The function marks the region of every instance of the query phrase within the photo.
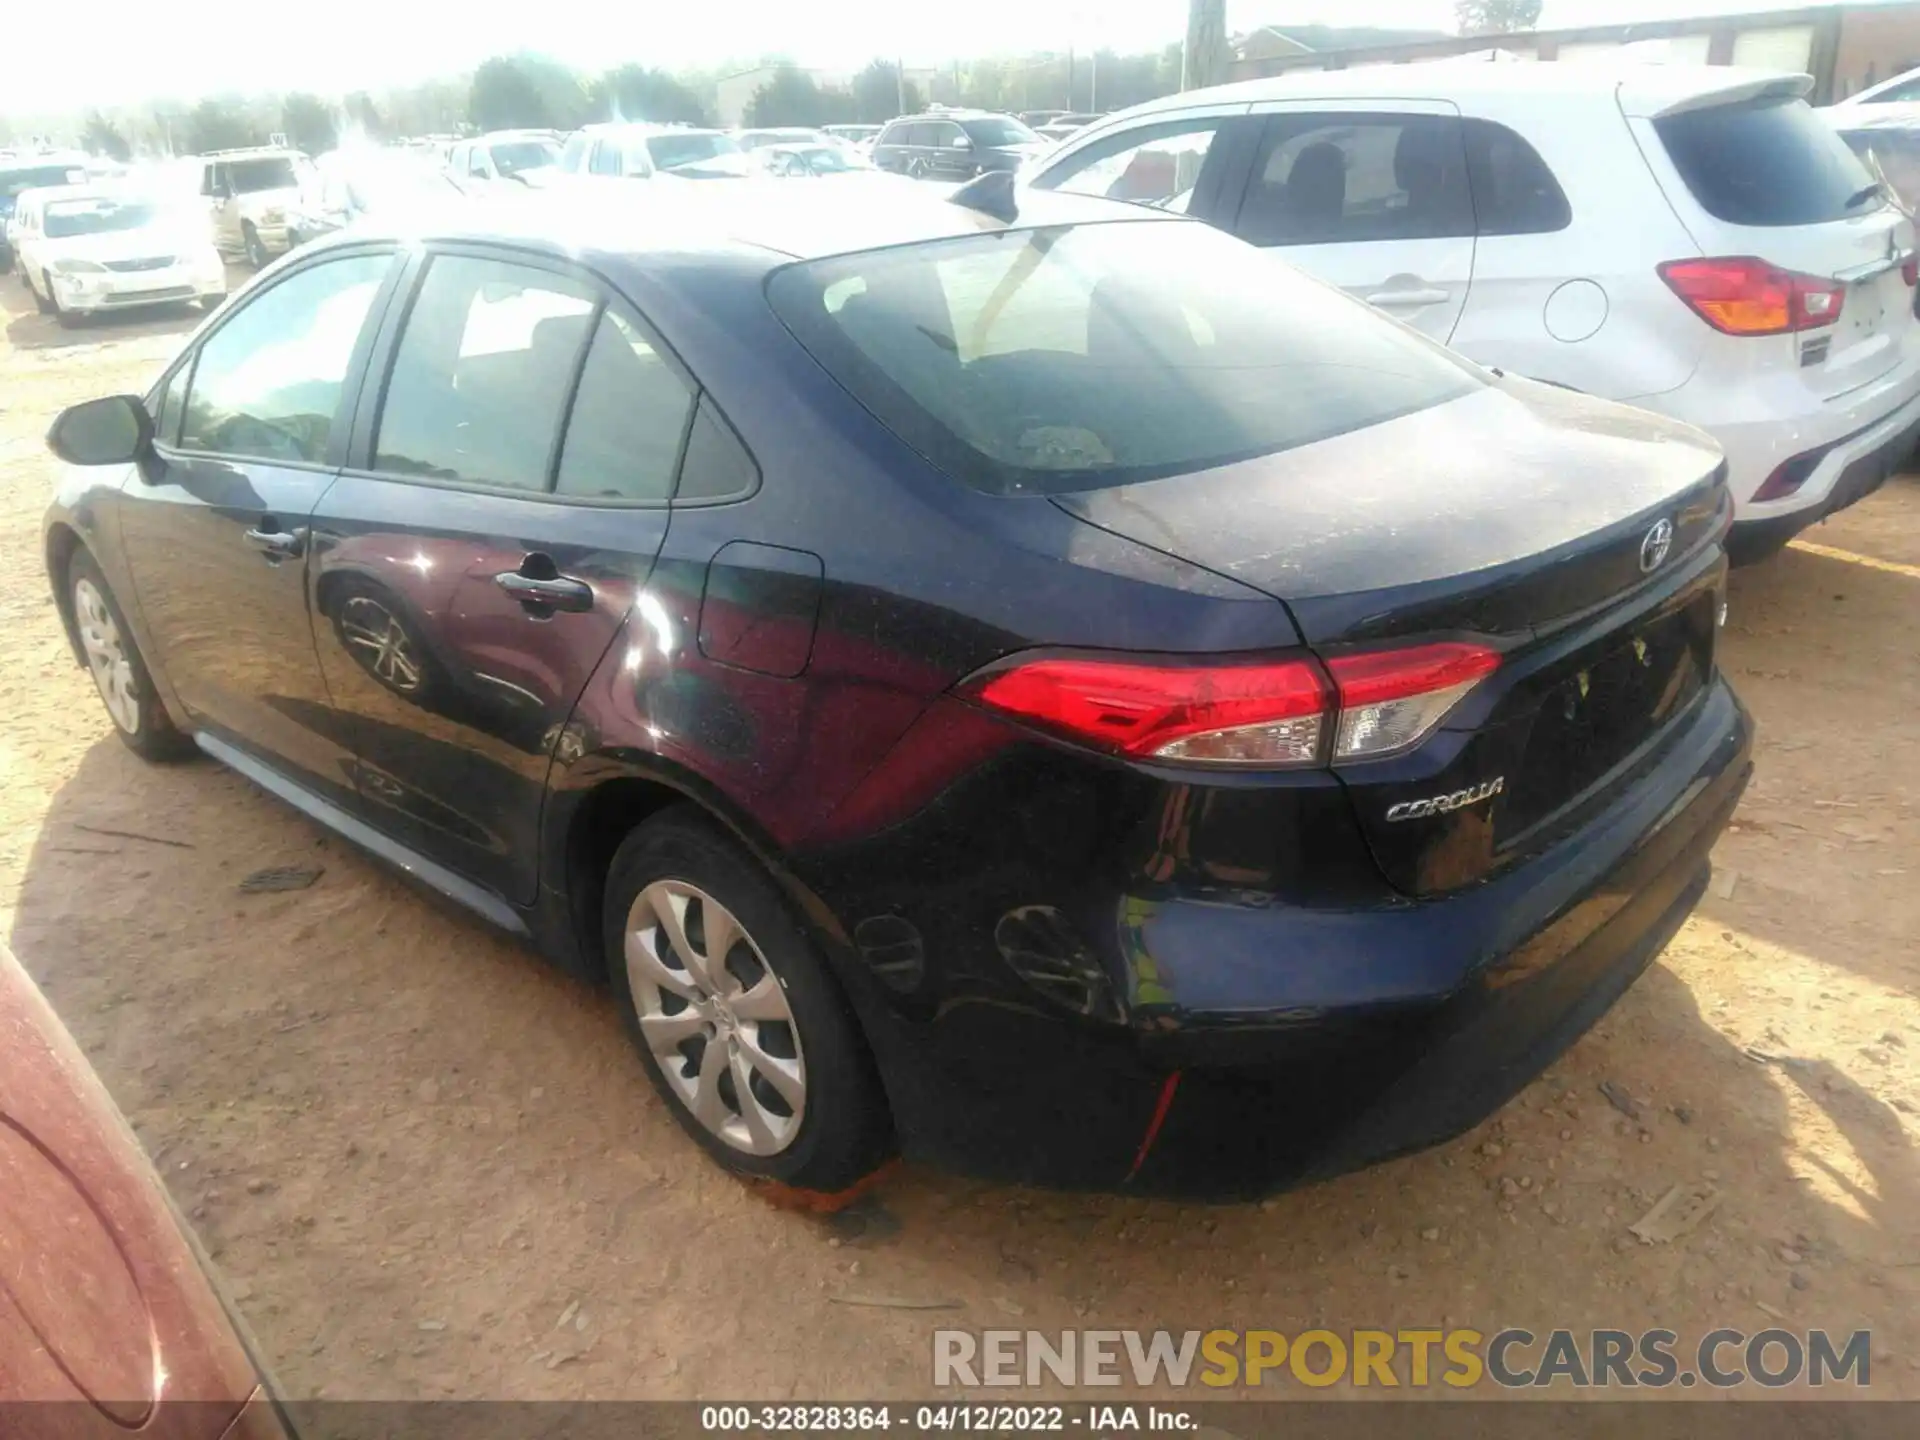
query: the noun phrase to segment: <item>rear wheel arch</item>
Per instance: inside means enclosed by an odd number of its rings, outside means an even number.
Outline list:
[[[786,899],[801,924],[831,952],[843,952],[849,943],[843,927],[824,901],[790,871],[775,840],[711,783],[668,762],[646,763],[603,757],[613,767],[571,801],[559,820],[562,832],[549,838],[565,884],[570,923],[590,973],[604,977],[611,958],[605,954],[600,921],[608,869],[624,838],[656,815],[679,806],[699,817],[752,857]]]

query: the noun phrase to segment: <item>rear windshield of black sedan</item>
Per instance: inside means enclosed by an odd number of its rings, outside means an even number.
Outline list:
[[[1060,493],[1202,469],[1284,450],[1395,418],[1461,396],[1484,382],[1447,352],[1275,257],[1197,222],[1149,221],[1001,231],[808,262],[779,271],[769,283],[769,300],[784,323],[846,389],[914,448],[958,479],[993,493]]]

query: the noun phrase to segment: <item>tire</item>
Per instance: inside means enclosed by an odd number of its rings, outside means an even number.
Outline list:
[[[245,255],[252,268],[257,271],[266,267],[272,258],[268,253],[255,227],[250,222],[242,225],[242,236]]]
[[[679,806],[655,816],[626,837],[608,869],[603,924],[612,988],[649,1078],[676,1120],[722,1167],[739,1174],[827,1195],[845,1190],[873,1172],[892,1152],[891,1126],[864,1041],[824,962],[759,864],[691,807]],[[740,932],[724,955],[723,975],[708,988],[702,951],[716,908],[732,917]],[[723,1043],[730,1046],[706,1088],[700,1063]],[[684,951],[667,937],[676,924],[687,945]],[[659,923],[663,904],[677,917]],[[752,1103],[742,1101],[741,1076]]]
[[[23,276],[33,297],[37,311],[42,314],[56,313],[56,306],[51,297],[51,284],[48,280],[48,295],[43,296],[40,291],[26,274],[23,266]]]
[[[197,752],[190,738],[175,727],[160,701],[150,675],[113,593],[89,552],[78,548],[68,562],[64,581],[76,631],[91,674],[117,734],[130,749],[150,762],[163,763],[186,759]]]
[[[224,291],[219,294],[203,297],[198,302],[199,307],[203,314],[212,314],[222,306],[228,297]]]

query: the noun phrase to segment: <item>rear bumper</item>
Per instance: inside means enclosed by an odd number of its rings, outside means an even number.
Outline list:
[[[1708,881],[1708,855],[1751,774],[1751,721],[1723,680],[1714,680],[1662,757],[1600,820],[1565,843],[1489,882],[1449,897],[1345,912],[1201,901],[1121,901],[1120,928],[1132,1002],[1126,1027],[958,1000],[914,1033],[875,1037],[905,1149],[921,1158],[1024,1183],[1212,1198],[1245,1198],[1422,1148],[1467,1130],[1520,1089],[1600,1016],[1650,963],[1688,914]]]
[[[1795,519],[1804,527],[1847,501],[1836,502],[1850,470],[1867,456],[1886,449],[1920,420],[1920,343],[1911,343],[1909,355],[1889,373],[1838,399],[1824,400],[1812,393],[1793,371],[1707,379],[1701,374],[1679,390],[1638,402],[1709,431],[1726,452],[1739,524]],[[1758,502],[1751,498],[1778,468],[1798,458],[1812,461],[1804,479],[1790,494]]]
[[[1908,463],[1920,442],[1920,398],[1868,433],[1808,457],[1819,472],[1828,474],[1819,503],[1763,518],[1736,520],[1726,547],[1733,564],[1749,564],[1774,554],[1801,531],[1870,495]]]

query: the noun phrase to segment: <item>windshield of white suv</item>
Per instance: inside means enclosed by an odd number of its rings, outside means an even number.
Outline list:
[[[1039,143],[1040,137],[1024,124],[1010,117],[992,117],[983,119],[970,119],[961,123],[975,145],[985,147],[1012,146]]]
[[[1685,111],[1656,120],[1654,126],[1674,165],[1699,205],[1715,218],[1732,224],[1766,227],[1818,224],[1845,219],[1881,198],[1874,180],[1833,127],[1801,99],[1771,99]]]
[[[1195,221],[1146,220],[997,232],[843,256],[787,267],[772,277],[767,297],[781,320],[847,390],[914,448],[957,479],[993,493],[1058,493],[1188,472],[1296,447],[1432,406],[1479,388],[1479,374],[1441,348],[1267,253]]]
[[[224,167],[233,194],[246,194],[296,187],[300,178],[292,156],[275,156],[225,162]]]
[[[656,167],[662,169],[697,163],[721,155],[743,153],[731,137],[719,132],[660,133],[646,138],[646,145]]]
[[[49,202],[45,208],[44,233],[49,238],[62,238],[143,228],[154,223],[159,217],[159,207],[146,201],[125,201],[101,197]]]
[[[504,177],[557,164],[561,147],[548,141],[530,140],[509,141],[489,144],[488,149],[498,174]]]

